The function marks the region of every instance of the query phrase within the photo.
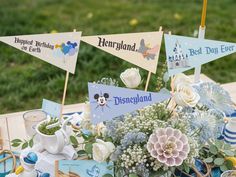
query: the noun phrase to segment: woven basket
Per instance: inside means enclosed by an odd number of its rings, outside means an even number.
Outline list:
[[[11,173],[15,172],[16,166],[16,155],[14,155],[11,151],[7,150],[2,150],[1,152],[0,150],[0,155],[8,154],[8,156],[3,158],[4,159],[0,159],[0,163],[2,163],[8,160],[8,159],[12,159],[12,169],[8,172]]]
[[[207,163],[203,162],[203,163],[206,168],[206,172],[207,170],[206,174],[202,175],[204,174],[202,174],[194,167],[191,168],[197,176],[198,177],[211,177],[211,168]],[[188,174],[185,172],[179,169],[178,169],[180,172],[186,176],[190,177],[194,177],[192,176],[189,174]]]

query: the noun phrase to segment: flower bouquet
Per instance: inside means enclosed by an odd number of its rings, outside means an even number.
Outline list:
[[[222,172],[233,169],[236,164],[236,152],[234,147],[232,146],[235,142],[226,141],[223,133],[227,120],[226,115],[230,115],[235,109],[228,93],[217,84],[213,83],[201,83],[195,86],[190,79],[183,74],[178,74],[171,80],[171,88],[172,98],[168,101],[148,106],[131,113],[113,119],[99,124],[95,126],[91,124],[88,116],[82,120],[76,130],[74,130],[75,134],[70,137],[72,143],[75,148],[79,148],[78,153],[79,156],[94,159],[95,161],[102,162],[106,161],[113,162],[115,171],[115,176],[140,177],[147,177],[151,176],[156,177],[187,176],[220,176]],[[141,81],[141,77],[137,69],[132,68],[121,74],[121,79],[126,86],[132,88],[137,87]],[[105,78],[97,83],[117,86],[117,81],[110,78]]]
[[[89,106],[86,102],[86,108],[82,115],[82,119],[72,125],[73,130],[69,138],[70,142],[77,151],[79,159],[92,159],[98,162],[113,162],[113,167],[116,177],[168,177],[177,176],[182,177],[195,176],[199,177],[208,176],[219,177],[224,171],[233,170],[236,165],[235,137],[236,131],[236,125],[234,119],[228,117],[234,112],[233,103],[228,93],[217,84],[204,82],[197,85],[193,84],[190,78],[182,74],[177,74],[171,81],[170,88],[172,96],[170,99],[164,102],[147,106],[131,113],[114,118],[96,125],[91,124]],[[139,86],[142,80],[138,69],[132,68],[122,73],[120,77],[125,86],[129,88],[135,88]],[[96,83],[109,85],[118,86],[118,82],[114,79],[108,78],[104,78]],[[164,79],[158,78],[158,86],[167,85],[168,80],[165,74]],[[107,176],[112,176],[108,173]]]

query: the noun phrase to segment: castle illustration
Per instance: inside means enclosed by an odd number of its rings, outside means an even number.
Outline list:
[[[189,67],[189,60],[188,55],[183,53],[181,46],[178,41],[176,41],[174,49],[173,48],[174,55],[170,56],[168,56],[168,60],[169,66],[170,69],[183,68]]]

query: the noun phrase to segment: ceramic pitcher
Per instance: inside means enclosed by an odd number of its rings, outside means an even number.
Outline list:
[[[223,134],[224,140],[225,142],[230,144],[234,147],[236,148],[236,118],[229,118],[228,123],[226,123],[224,128],[223,130]]]

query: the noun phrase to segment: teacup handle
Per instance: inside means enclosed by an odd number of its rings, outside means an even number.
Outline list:
[[[62,152],[62,151],[64,148],[66,144],[66,139],[65,141],[64,133],[60,130],[59,130],[55,132],[55,134],[57,138],[57,144],[55,148],[56,153],[58,153]]]

